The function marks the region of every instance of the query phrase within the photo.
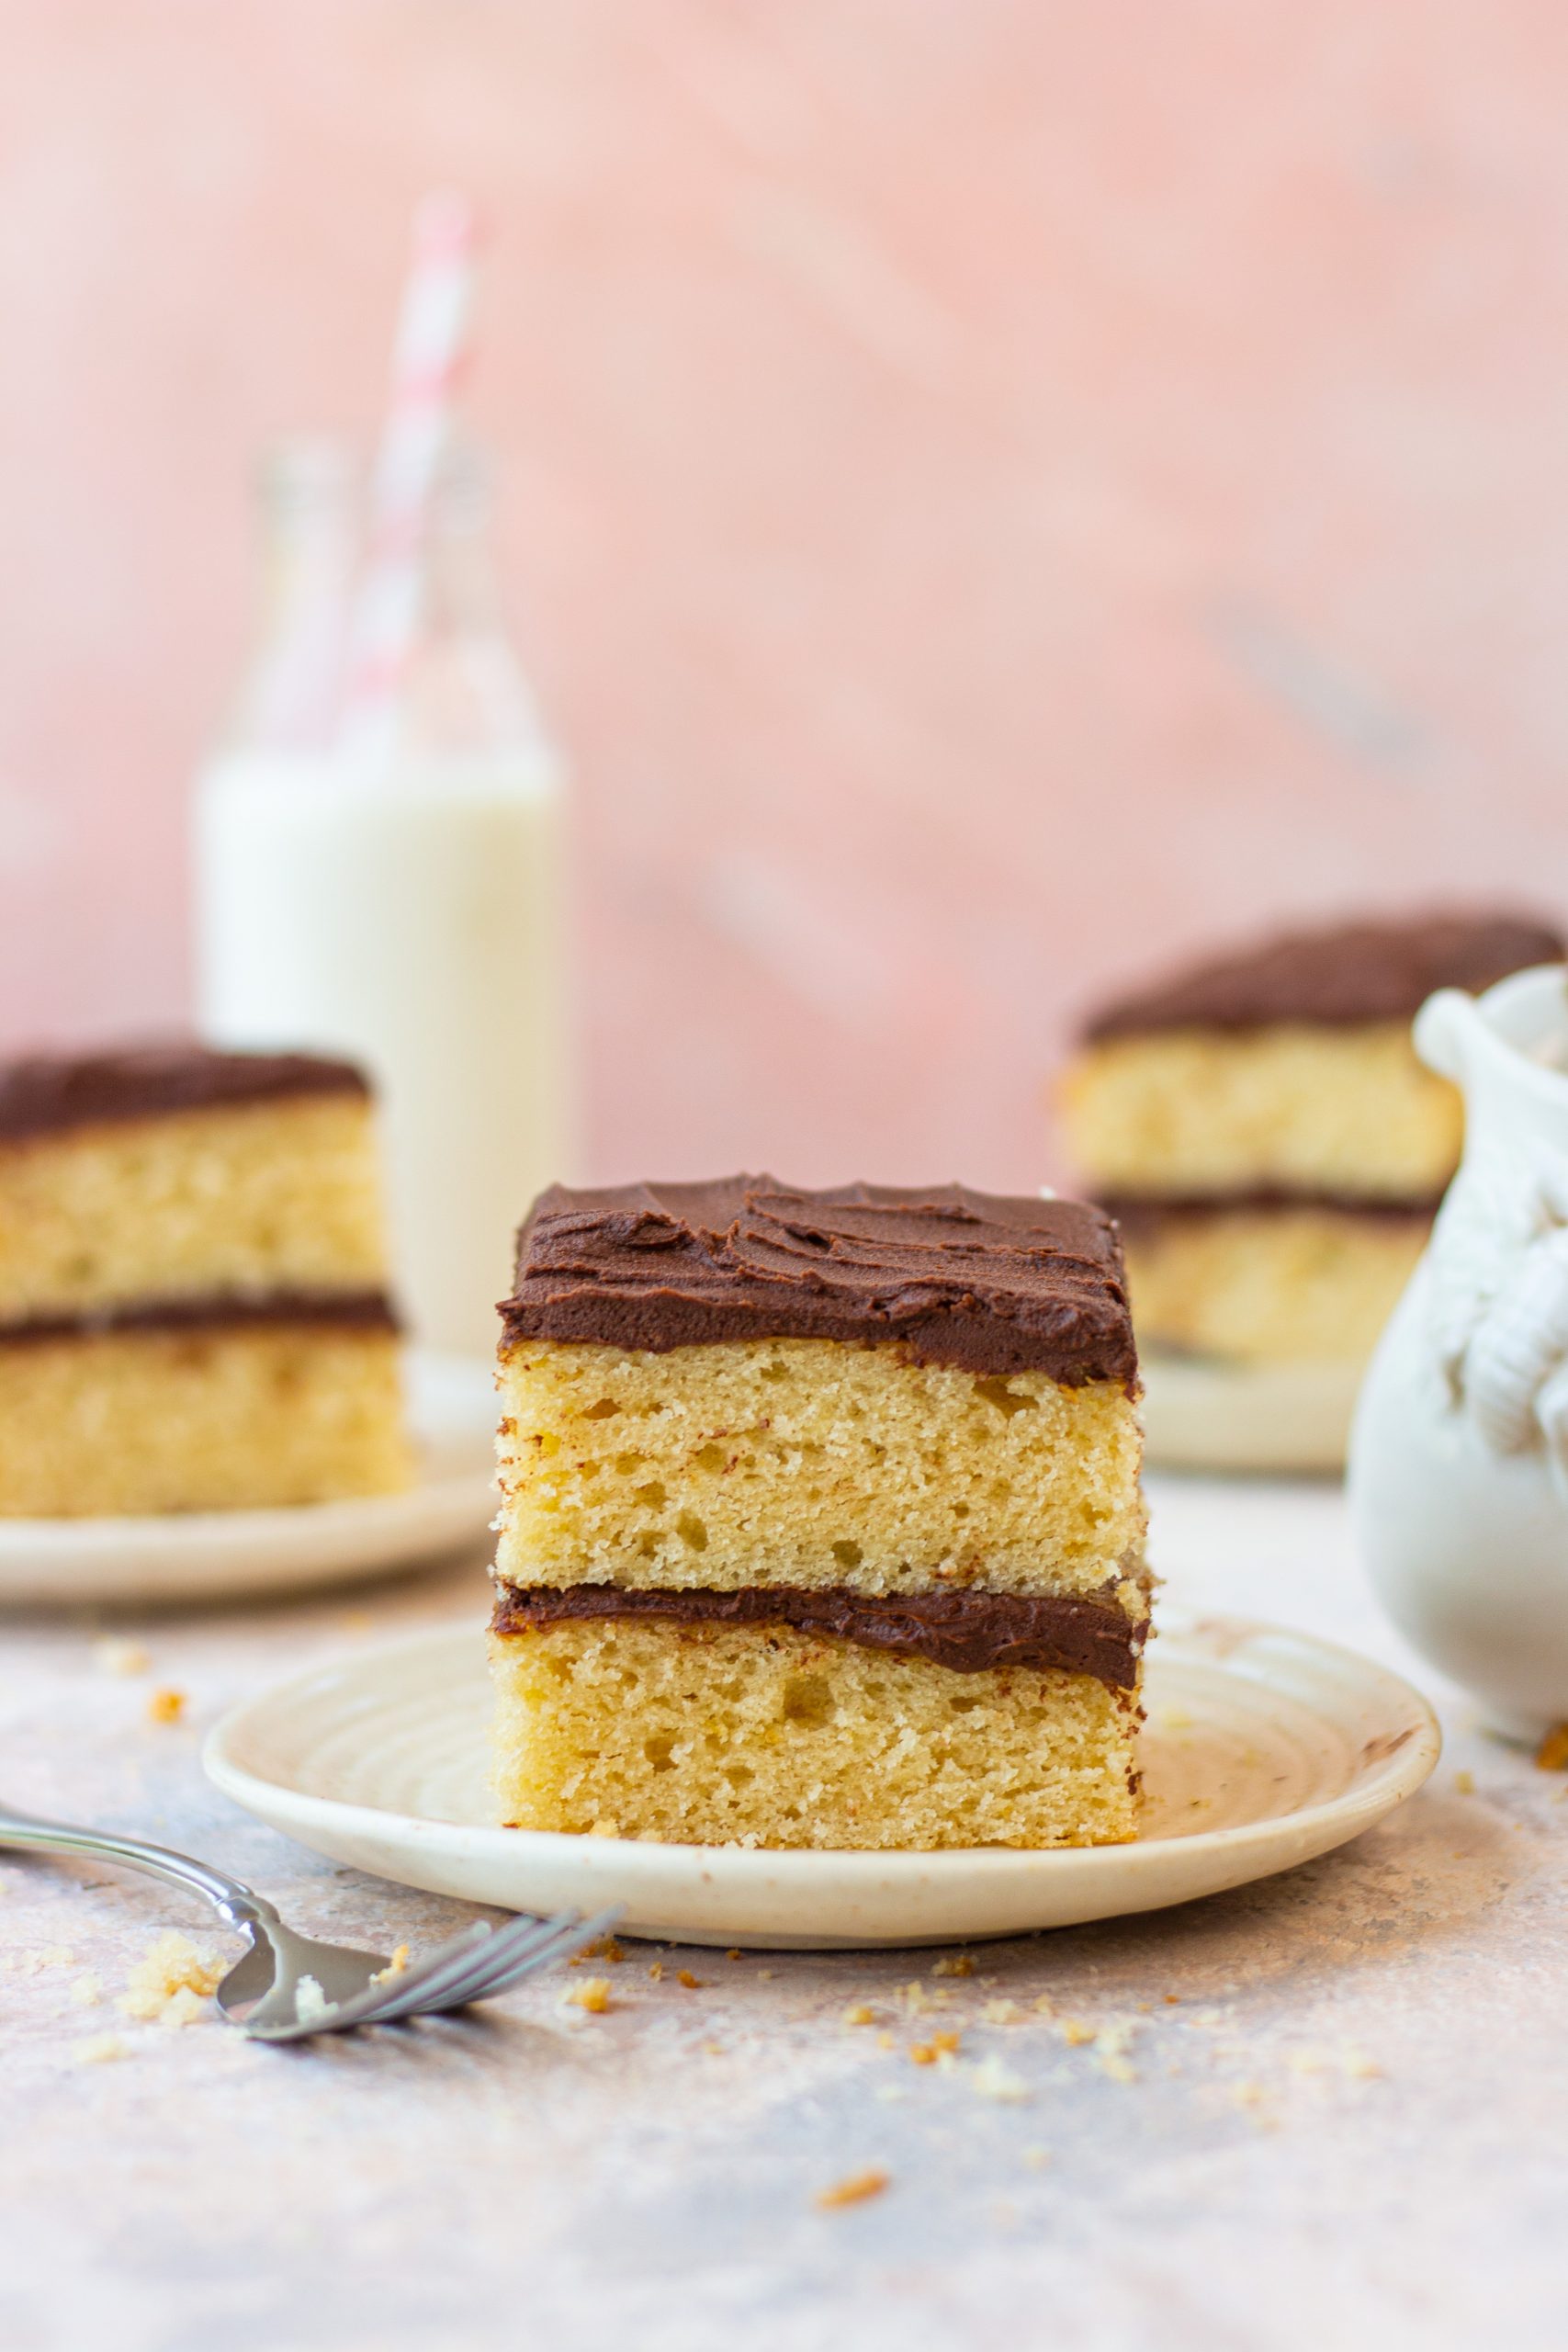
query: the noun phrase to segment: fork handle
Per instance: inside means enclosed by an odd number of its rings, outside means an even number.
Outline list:
[[[230,1925],[239,1929],[256,1923],[277,1924],[277,1916],[271,1904],[243,1883],[190,1857],[152,1843],[51,1821],[9,1810],[0,1810],[0,1848],[30,1849],[60,1854],[93,1856],[141,1871],[203,1895]]]

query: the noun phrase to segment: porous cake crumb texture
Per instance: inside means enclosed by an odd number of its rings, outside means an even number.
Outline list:
[[[413,1468],[401,1426],[397,1343],[388,1332],[271,1323],[181,1331],[130,1330],[0,1344],[0,1516],[68,1517],[264,1507],[393,1491],[408,1485]]]
[[[1137,1554],[1143,1532],[1136,1409],[1120,1385],[1102,1382],[1070,1389],[1034,1371],[998,1379],[908,1360],[901,1348],[784,1340],[636,1354],[592,1344],[519,1343],[502,1356],[500,1457],[503,1495],[498,1574],[519,1586],[604,1582],[672,1589],[735,1589],[767,1582],[885,1594],[973,1584],[996,1592],[1093,1591]]]
[[[1140,1326],[1166,1345],[1239,1359],[1358,1362],[1369,1354],[1414,1270],[1429,1234],[1429,1220],[1417,1213],[1405,1219],[1284,1204],[1266,1211],[1182,1212],[1134,1225],[1126,1237],[1129,1289]]]
[[[1163,1031],[1110,1038],[1085,1047],[1064,1073],[1060,1101],[1074,1160],[1098,1193],[1191,1195],[1280,1186],[1364,1198],[1425,1200],[1439,1193],[1453,1175],[1462,1139],[1462,1107],[1456,1089],[1424,1068],[1416,1057],[1406,1023],[1337,1028],[1280,1023],[1252,1031]]]
[[[1012,1668],[974,1675],[780,1628],[764,1630],[609,1621],[562,1623],[544,1632],[491,1637],[498,1702],[492,1756],[500,1816],[513,1826],[659,1840],[785,1848],[930,1849],[974,1845],[1046,1847],[1126,1841],[1135,1836],[1134,1698],[1085,1675]]]
[[[385,1244],[370,1105],[363,1094],[344,1092],[130,1120],[0,1142],[0,1322],[17,1322],[161,1298],[379,1288],[385,1280]]]

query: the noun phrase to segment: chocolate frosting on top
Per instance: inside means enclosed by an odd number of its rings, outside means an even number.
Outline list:
[[[514,1295],[501,1305],[506,1345],[538,1338],[660,1352],[693,1344],[795,1337],[903,1344],[917,1360],[997,1375],[1038,1369],[1066,1386],[1111,1379],[1134,1391],[1137,1369],[1120,1244],[1112,1222],[1096,1208],[1067,1201],[984,1195],[955,1185],[910,1190],[857,1183],[813,1193],[764,1175],[739,1175],[701,1183],[642,1183],[592,1192],[553,1187],[539,1198],[519,1236]]]
[[[895,1653],[918,1655],[955,1672],[971,1673],[1016,1668],[1089,1673],[1111,1688],[1133,1689],[1149,1623],[1130,1617],[1109,1596],[1010,1595],[975,1591],[872,1597],[841,1588],[752,1587],[731,1590],[645,1589],[579,1584],[555,1589],[502,1585],[491,1624],[499,1634],[516,1634],[570,1621],[659,1619],[689,1624],[783,1625]]]
[[[368,1092],[367,1080],[353,1063],[312,1055],[221,1052],[191,1041],[171,1041],[87,1055],[39,1055],[0,1064],[0,1141],[196,1109],[238,1106],[288,1096]]]
[[[1564,960],[1562,933],[1543,921],[1512,911],[1483,913],[1435,913],[1291,932],[1248,949],[1190,967],[1108,1006],[1087,1021],[1082,1035],[1089,1041],[1176,1028],[1241,1029],[1291,1022],[1337,1026],[1409,1020],[1434,990],[1450,985],[1476,992],[1521,969]]]

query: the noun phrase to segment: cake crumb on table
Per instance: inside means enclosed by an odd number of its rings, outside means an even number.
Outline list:
[[[162,1687],[152,1691],[147,1700],[146,1712],[149,1720],[155,1724],[171,1725],[181,1722],[187,1705],[185,1692],[171,1687]]]
[[[975,1964],[972,1957],[964,1952],[938,1959],[932,1972],[934,1975],[965,1978],[973,1975]]]
[[[869,2167],[845,2178],[817,2194],[815,2201],[818,2208],[828,2210],[856,2204],[882,2194],[890,2185],[890,2175],[880,2167]]]
[[[227,1969],[224,1961],[201,1951],[185,1935],[171,1929],[159,1937],[131,1972],[127,1989],[116,2004],[123,2015],[142,2021],[176,2025],[189,2023],[203,2014],[203,2001],[215,1992]]]
[[[79,2041],[73,2045],[72,2059],[77,2064],[93,2064],[116,2061],[130,2054],[130,2046],[121,2036],[111,2033],[100,2033]]]
[[[1468,1770],[1461,1769],[1455,1773],[1453,1786],[1456,1793],[1466,1795],[1474,1794],[1476,1785],[1473,1773]]]
[[[689,1970],[682,1969],[677,1972],[677,1982],[685,1989],[701,1989],[704,1982]]]
[[[592,1977],[568,1990],[562,1996],[563,2006],[576,2007],[591,2014],[604,2014],[611,2006],[609,1980],[603,1977]]]
[[[874,2024],[876,2020],[876,2011],[869,2005],[863,2002],[849,2005],[842,2013],[842,2022],[847,2026],[857,2027]]]
[[[410,1947],[406,1942],[396,1947],[386,1967],[377,1973],[371,1981],[379,1984],[386,1983],[407,1972],[410,1962]]]
[[[142,1674],[149,1670],[152,1662],[150,1654],[143,1645],[124,1637],[106,1636],[94,1641],[91,1651],[92,1662],[98,1671],[118,1676],[129,1677]]]
[[[1030,2085],[993,2052],[983,2058],[976,2067],[970,2078],[970,2087],[976,2096],[1003,2104],[1023,2104],[1032,2097]]]
[[[1535,1762],[1540,1770],[1555,1771],[1568,1770],[1568,1722],[1552,1726],[1543,1737],[1536,1752]]]
[[[73,2006],[85,2007],[97,2005],[103,1997],[101,1981],[95,1972],[87,1971],[74,1980],[70,1988],[69,1997]]]
[[[656,1982],[662,1980],[664,1970],[662,1962],[656,1960],[649,1967],[648,1973],[650,1979]]]

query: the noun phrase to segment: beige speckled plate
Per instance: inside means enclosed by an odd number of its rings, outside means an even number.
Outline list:
[[[481,1636],[465,1628],[385,1645],[276,1686],[231,1711],[210,1734],[203,1760],[217,1786],[269,1824],[333,1859],[409,1885],[507,1908],[541,1911],[625,1903],[627,1933],[695,1942],[775,1948],[910,1944],[1004,1935],[1158,1908],[1237,1886],[1324,1853],[1369,1827],[1418,1789],[1438,1761],[1440,1734],[1427,1702],[1398,1678],[1357,1655],[1288,1630],[1231,1619],[1186,1619],[1168,1611],[1147,1667],[1145,1834],[1134,1846],[1047,1851],[979,1849],[942,1853],[776,1852],[634,1842],[502,1829],[488,1819],[484,1785],[488,1695]]]
[[[244,1597],[384,1573],[482,1542],[496,1507],[493,1469],[495,1405],[489,1364],[413,1351],[406,1364],[411,1419],[420,1454],[420,1476],[407,1493],[278,1510],[73,1520],[0,1519],[0,1604],[49,1607],[100,1600],[133,1604]]]

